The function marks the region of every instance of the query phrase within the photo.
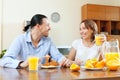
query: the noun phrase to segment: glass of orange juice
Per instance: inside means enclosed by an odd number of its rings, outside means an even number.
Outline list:
[[[28,57],[29,69],[31,71],[37,71],[38,70],[38,66],[39,58],[35,56],[30,56]]]
[[[102,45],[104,41],[102,40],[106,40],[106,36],[103,34],[96,34],[95,37],[95,41],[97,46],[101,46]]]

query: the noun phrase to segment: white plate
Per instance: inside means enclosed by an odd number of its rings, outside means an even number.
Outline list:
[[[103,70],[105,68],[86,68],[85,66],[81,66],[82,69],[89,70]]]
[[[51,69],[54,68],[58,68],[60,66],[41,66],[41,68]]]

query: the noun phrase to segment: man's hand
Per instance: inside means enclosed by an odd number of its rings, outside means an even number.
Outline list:
[[[22,68],[27,68],[28,66],[28,61],[27,60],[23,62],[20,64],[21,69]]]

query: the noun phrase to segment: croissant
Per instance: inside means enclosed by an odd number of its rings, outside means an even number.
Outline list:
[[[58,62],[57,62],[54,60],[50,60],[50,57],[46,57],[45,59],[46,59],[44,64],[42,65],[45,66],[58,66],[59,65]]]

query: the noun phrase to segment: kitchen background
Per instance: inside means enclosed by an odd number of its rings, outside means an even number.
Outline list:
[[[81,21],[81,6],[88,3],[94,4],[109,5],[116,6],[120,6],[120,0],[0,0],[0,40],[0,51],[4,49],[7,49],[16,36],[24,32],[22,30],[24,26],[26,21],[31,19],[31,17],[35,14],[39,13],[41,14],[45,14],[48,18],[50,22],[51,27],[50,36],[57,47],[65,47],[65,48],[70,46],[73,41],[74,40],[80,37],[79,32],[79,25]],[[60,15],[60,21],[56,22],[56,23],[51,21],[51,14],[54,12],[58,12]]]

